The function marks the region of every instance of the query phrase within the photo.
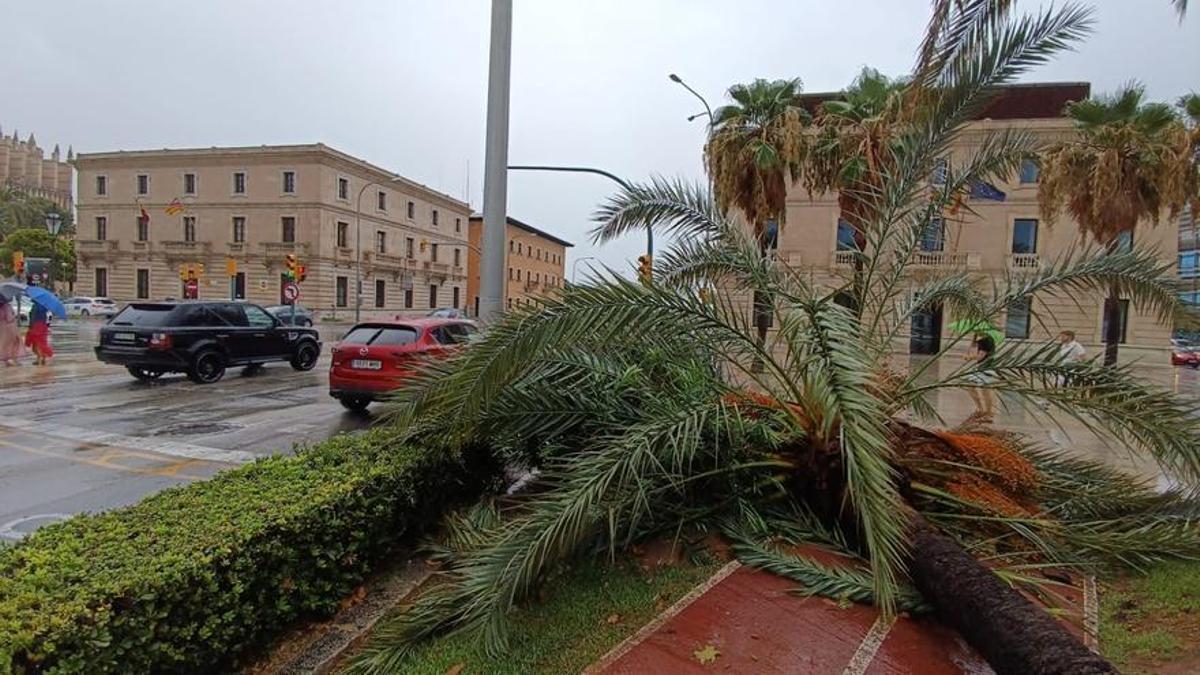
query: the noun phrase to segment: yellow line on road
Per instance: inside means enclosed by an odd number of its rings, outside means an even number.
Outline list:
[[[170,478],[177,478],[191,481],[198,480],[205,480],[206,476],[201,476],[179,473],[180,468],[197,461],[191,460],[176,462],[157,468],[150,468],[134,467],[111,463],[110,460],[119,458],[123,456],[133,456],[141,458],[152,457],[119,450],[108,452],[99,458],[92,458],[54,452],[17,443],[7,440],[0,440],[0,446],[22,451],[37,455],[56,458],[106,469],[124,472]]]

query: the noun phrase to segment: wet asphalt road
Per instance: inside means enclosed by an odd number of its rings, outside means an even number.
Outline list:
[[[178,374],[148,384],[133,380],[122,368],[100,364],[89,355],[95,332],[94,325],[56,327],[55,346],[60,354],[53,365],[41,369],[27,364],[14,368],[0,368],[0,539],[16,540],[39,526],[83,512],[94,512],[129,504],[166,487],[207,478],[218,472],[265,455],[290,452],[295,444],[322,440],[340,432],[352,432],[369,426],[371,419],[347,413],[327,393],[328,347],[316,369],[306,373],[295,372],[286,364],[272,364],[252,378],[231,370],[219,384],[197,386]],[[336,329],[322,332],[326,344],[338,334]]]

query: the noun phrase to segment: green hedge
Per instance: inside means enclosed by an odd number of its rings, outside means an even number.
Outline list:
[[[167,490],[133,506],[97,515],[82,516],[41,529],[19,545],[0,551],[0,674],[47,672],[210,672],[232,668],[247,649],[261,645],[299,617],[330,614],[399,538],[431,521],[444,506],[472,495],[478,489],[470,475],[481,475],[442,455],[391,444],[381,431],[339,437],[286,457],[273,457],[222,473],[210,480]]]

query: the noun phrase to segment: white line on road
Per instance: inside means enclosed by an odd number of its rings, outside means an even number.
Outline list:
[[[112,446],[145,451],[174,457],[224,463],[239,464],[252,461],[259,456],[246,451],[216,448],[161,439],[145,438],[36,421],[17,419],[6,419],[0,426],[46,436],[84,443]]]
[[[885,620],[881,614],[876,620],[864,638],[850,661],[843,671],[843,675],[863,675],[870,665],[887,636],[894,622],[894,619]]]

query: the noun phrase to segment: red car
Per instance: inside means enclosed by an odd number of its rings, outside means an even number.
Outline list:
[[[1200,368],[1200,347],[1184,341],[1172,339],[1172,343],[1171,364],[1177,366],[1189,366],[1193,368]]]
[[[406,319],[398,317],[392,320],[364,322],[353,327],[332,348],[332,359],[329,376],[330,394],[350,411],[364,412],[371,402],[381,399],[400,385],[405,378],[412,375],[414,362],[419,358],[444,355],[468,342],[477,331],[476,325],[469,320],[440,318]]]

